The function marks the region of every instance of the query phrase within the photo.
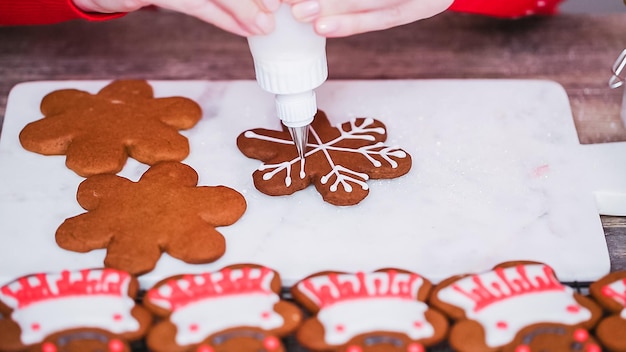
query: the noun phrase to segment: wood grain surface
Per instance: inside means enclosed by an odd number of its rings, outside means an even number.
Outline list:
[[[400,79],[497,78],[545,79],[561,83],[568,93],[580,142],[584,144],[626,140],[626,131],[619,115],[623,89],[610,89],[607,84],[613,62],[626,46],[626,14],[563,14],[549,18],[529,18],[518,20],[504,20],[454,13],[446,13],[430,19],[392,29],[328,41],[329,79]],[[222,80],[241,79],[255,79],[252,61],[245,39],[222,31],[193,18],[166,11],[144,10],[107,22],[89,22],[78,20],[54,25],[21,27],[0,27],[0,123],[3,119],[9,90],[19,82],[38,80],[83,80],[128,78],[181,80],[186,79]],[[626,217],[602,217],[612,263],[612,270],[626,270]]]

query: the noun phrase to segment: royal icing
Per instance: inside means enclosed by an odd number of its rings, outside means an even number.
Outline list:
[[[297,156],[290,160],[274,164],[264,164],[259,167],[258,171],[268,171],[263,174],[263,180],[269,180],[282,171],[286,171],[285,186],[289,187],[292,182],[292,165],[300,163],[300,171],[298,176],[302,179],[306,176],[304,163],[307,158],[314,154],[322,154],[328,163],[330,171],[319,179],[324,185],[334,178],[333,184],[329,186],[332,192],[336,192],[340,185],[345,192],[352,192],[352,183],[367,191],[368,187],[366,182],[369,178],[368,174],[351,169],[351,165],[339,165],[332,157],[330,152],[350,153],[360,155],[370,162],[375,167],[381,167],[382,163],[376,156],[388,163],[393,168],[398,168],[398,163],[392,158],[406,158],[407,154],[402,150],[396,147],[390,147],[381,142],[366,145],[356,148],[347,148],[336,145],[345,140],[359,140],[376,142],[373,134],[385,135],[385,129],[381,127],[372,127],[374,119],[366,118],[358,125],[355,119],[351,120],[347,130],[343,130],[342,125],[337,128],[340,132],[340,136],[331,140],[325,141],[314,127],[310,127],[310,136],[304,161]],[[252,131],[246,131],[244,137],[280,144],[293,145],[293,141],[288,138],[277,138],[256,133]]]
[[[206,273],[195,275],[186,275],[178,279],[169,280],[164,284],[149,290],[146,297],[152,304],[171,311],[170,320],[177,328],[176,337],[176,343],[182,346],[200,342],[215,333],[231,328],[244,326],[251,327],[257,327],[268,330],[282,326],[284,322],[283,317],[274,311],[274,305],[281,299],[271,288],[271,283],[274,277],[274,272],[267,268],[255,268],[246,267],[239,269],[232,269],[226,268],[216,272]]]
[[[428,308],[426,304],[417,300],[417,294],[425,281],[419,275],[392,271],[385,272],[346,274],[332,274],[316,276],[303,280],[297,284],[297,289],[301,292],[320,308],[317,318],[324,327],[324,338],[327,343],[333,345],[339,345],[344,344],[357,335],[379,331],[388,331],[404,333],[412,339],[416,340],[433,336],[435,330],[425,317],[425,313]]]
[[[127,273],[111,269],[85,270],[74,272],[64,271],[57,274],[37,274],[23,277],[0,288],[0,299],[13,309],[10,318],[20,326],[22,343],[28,345],[41,342],[45,337],[57,332],[77,328],[100,328],[117,334],[139,330],[139,322],[132,316],[131,311],[135,304],[134,300],[128,296],[128,288],[131,278]]]
[[[462,308],[467,318],[479,322],[485,330],[486,344],[491,347],[501,346],[511,342],[521,329],[532,324],[544,322],[558,323],[573,325],[589,320],[592,312],[576,303],[573,289],[560,283],[556,278],[551,268],[542,264],[529,264],[505,268],[498,268],[492,271],[481,274],[468,276],[440,290],[437,296],[443,302]]]
[[[603,295],[612,299],[616,301],[625,308],[621,310],[620,316],[624,319],[626,319],[626,278],[624,278],[613,282],[603,287],[602,290]]]

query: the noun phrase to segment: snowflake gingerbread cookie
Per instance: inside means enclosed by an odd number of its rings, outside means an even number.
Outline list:
[[[90,351],[130,352],[129,343],[144,338],[152,322],[152,315],[143,307],[134,303],[139,286],[137,280],[126,272],[110,269],[86,269],[78,271],[64,271],[60,273],[41,273],[21,277],[0,287],[0,313],[6,315],[7,319],[0,319],[0,351],[84,352]]]
[[[281,280],[277,272],[264,266],[247,264],[229,266],[218,271],[198,274],[188,274],[171,277],[163,280],[147,291],[144,301],[145,306],[164,319],[148,332],[147,343],[151,350],[157,352],[183,351],[196,352],[229,352],[250,351],[285,352],[285,347],[279,339],[295,330],[302,320],[302,313],[298,307],[291,303],[280,299]]]
[[[503,263],[484,273],[454,276],[443,281],[436,286],[429,300],[432,305],[445,313],[454,320],[449,338],[450,345],[457,351],[507,351],[524,352],[540,350],[539,346],[547,347],[547,350],[600,352],[599,347],[591,337],[588,331],[593,328],[602,315],[602,310],[595,302],[558,281],[551,267],[542,263],[520,261]]]
[[[371,351],[406,352],[424,352],[428,346],[435,345],[444,339],[448,330],[447,318],[441,313],[429,307],[425,302],[430,292],[432,285],[428,280],[415,273],[390,268],[368,273],[360,272],[353,274],[349,273],[329,272],[315,274],[300,281],[291,290],[294,299],[315,315],[305,321],[298,330],[296,336],[301,344],[312,351],[363,352]]]
[[[626,271],[618,271],[606,275],[590,285],[590,293],[610,315],[602,319],[596,329],[596,335],[603,345],[611,351],[626,352]]]
[[[145,80],[118,80],[110,83],[94,95],[75,89],[65,89],[52,92],[45,96],[41,103],[41,111],[45,116],[41,119],[27,124],[20,133],[19,138],[23,147],[30,151],[46,155],[66,155],[66,164],[69,169],[84,177],[102,173],[117,173],[122,169],[129,156],[145,164],[152,165],[160,161],[182,161],[189,153],[188,139],[177,131],[191,128],[200,120],[202,113],[198,104],[191,100],[183,97],[154,98],[152,88]]]
[[[387,135],[385,125],[381,122],[372,118],[357,118],[337,126],[331,126],[324,112],[318,111],[311,126],[304,161],[300,158],[287,130],[279,131],[263,129],[248,130],[239,135],[237,144],[241,152],[248,157],[262,160],[263,164],[253,174],[254,185],[259,191],[272,196],[287,195],[303,189],[313,184],[326,202],[336,205],[355,205],[364,199],[369,193],[368,179],[396,178],[409,172],[412,163],[410,155],[401,149],[384,145]]]
[[[213,262],[225,253],[225,239],[214,227],[232,225],[242,216],[246,208],[246,201],[239,192],[224,186],[197,186],[198,175],[190,166],[176,162],[162,162],[153,166],[144,173],[137,183],[116,175],[102,174],[89,177],[80,184],[77,193],[77,200],[87,212],[65,220],[56,231],[56,242],[62,248],[78,252],[86,252],[94,249],[107,248],[105,266],[127,271],[136,275],[152,271],[163,251],[188,263],[195,264]]]

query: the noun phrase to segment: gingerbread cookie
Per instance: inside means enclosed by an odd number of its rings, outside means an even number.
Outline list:
[[[538,344],[554,348],[573,340],[578,345],[588,344],[593,352],[598,346],[588,339],[589,333],[582,334],[595,326],[602,314],[601,308],[590,299],[574,291],[571,287],[561,284],[557,279],[552,268],[542,263],[530,262],[506,262],[485,273],[455,276],[441,282],[434,290],[429,301],[434,306],[445,312],[454,320],[449,339],[450,344],[456,351],[497,351],[510,349],[515,345]],[[529,351],[529,346],[522,346],[519,351]],[[549,330],[562,327],[563,330]]]
[[[168,278],[158,283],[148,291],[144,299],[145,306],[163,319],[148,333],[147,342],[149,349],[158,352],[201,352],[218,351],[222,352],[233,351],[284,352],[285,350],[280,338],[292,332],[301,322],[302,314],[299,308],[293,304],[280,299],[281,282],[278,273],[266,267],[256,265],[246,264],[229,266],[218,271],[192,275],[188,274]]]
[[[154,98],[152,88],[145,80],[118,80],[111,83],[94,95],[75,89],[60,90],[49,93],[41,102],[41,111],[44,117],[25,126],[19,136],[22,146],[30,151],[46,155],[66,155],[66,164],[69,169],[84,177],[102,173],[116,173],[121,170],[129,156],[145,164],[152,165],[160,161],[182,161],[189,153],[188,140],[177,131],[192,128],[201,118],[201,110],[198,104],[189,99],[181,97]]]
[[[355,274],[332,272],[327,272],[313,275],[298,282],[291,290],[294,299],[316,316],[306,320],[298,330],[296,337],[303,346],[314,351],[346,351],[350,352],[385,351],[424,352],[426,347],[440,342],[445,338],[448,328],[447,318],[441,313],[431,308],[425,303],[432,286],[428,280],[414,273],[393,269],[385,269],[370,273],[359,272]]]
[[[129,342],[143,338],[152,322],[152,315],[143,307],[134,303],[138,288],[138,281],[126,272],[110,269],[87,269],[73,272],[67,271],[51,274],[41,273],[21,277],[0,287],[0,310],[8,319],[0,319],[0,351],[81,352],[90,351],[130,352]]]
[[[608,274],[590,285],[590,293],[601,306],[611,314],[601,320],[596,330],[596,335],[603,345],[611,351],[626,351],[626,271],[621,271]]]
[[[242,153],[248,157],[258,159],[264,162],[253,174],[254,185],[259,191],[272,196],[287,195],[303,189],[313,184],[326,202],[336,205],[354,205],[364,199],[369,193],[368,179],[396,178],[409,172],[411,165],[411,156],[402,149],[387,146],[383,143],[387,137],[384,124],[372,118],[358,118],[337,126],[331,126],[326,115],[319,110],[311,126],[304,161],[299,157],[290,135],[286,128],[282,131],[259,129],[248,130],[239,135],[237,144]]]
[[[198,175],[190,166],[176,162],[160,162],[146,171],[137,183],[116,175],[102,174],[89,177],[80,184],[77,193],[77,200],[87,212],[65,220],[56,231],[56,240],[59,246],[65,249],[80,252],[106,247],[105,266],[124,270],[134,274],[141,274],[152,270],[163,252],[186,262],[195,264],[211,262],[222,256],[225,251],[225,239],[214,227],[234,224],[246,210],[246,202],[241,194],[225,186],[197,186]]]

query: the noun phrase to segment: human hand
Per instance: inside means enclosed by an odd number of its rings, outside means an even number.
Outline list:
[[[272,13],[278,9],[282,0],[74,0],[75,5],[82,10],[88,12],[110,13],[135,11],[144,6],[153,5],[193,16],[227,31],[246,37],[253,35],[267,34],[273,31],[275,23]]]
[[[433,16],[445,10],[452,4],[453,0],[283,0],[284,2],[292,5],[292,12],[295,18],[303,22],[313,22],[317,33],[327,37],[340,37],[372,31],[381,30],[410,23],[415,21]]]

